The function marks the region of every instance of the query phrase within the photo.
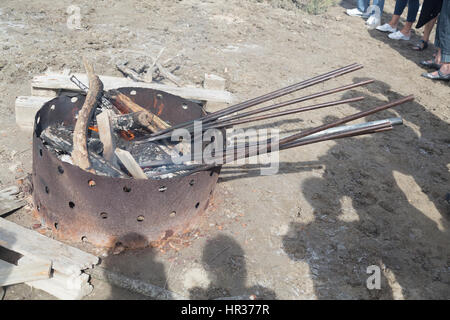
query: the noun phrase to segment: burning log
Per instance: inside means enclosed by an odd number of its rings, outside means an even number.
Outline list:
[[[117,90],[110,90],[109,95],[114,104],[121,113],[126,114],[133,112],[139,112],[140,114],[139,118],[141,119],[139,123],[152,132],[163,130],[170,128],[170,126],[163,120],[159,117],[148,110],[140,106],[133,101],[127,96],[123,94]]]
[[[82,108],[79,112],[73,136],[73,150],[72,155],[73,163],[82,169],[94,173],[96,172],[91,166],[88,153],[87,144],[87,135],[88,127],[98,101],[101,98],[103,90],[103,85],[98,76],[94,74],[94,70],[91,64],[84,57],[83,61],[89,80],[89,88],[87,96]]]

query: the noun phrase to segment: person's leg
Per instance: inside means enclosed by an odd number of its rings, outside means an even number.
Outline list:
[[[400,32],[404,34],[405,36],[409,36],[410,35],[412,26],[416,19],[420,4],[419,5],[419,0],[409,0],[408,3],[408,11],[407,20],[404,26]]]
[[[380,9],[380,15],[381,15],[384,9],[385,0],[374,0],[373,3],[373,4],[378,6]]]
[[[367,9],[369,5],[369,1],[371,0],[358,0],[357,2],[357,6],[358,10],[360,10],[364,14]]]
[[[439,48],[438,54],[435,59],[436,63],[441,63],[441,66],[439,70],[432,73],[424,73],[423,76],[432,79],[443,79],[450,80],[450,0],[444,0],[441,12],[438,20],[436,32],[435,46]]]
[[[408,0],[397,0],[395,6],[394,13],[389,24],[392,26],[390,27],[396,28],[400,18],[400,16],[403,12],[408,2]]]
[[[349,9],[346,10],[346,13],[351,16],[355,16],[359,17],[363,16],[369,4],[369,1],[371,0],[358,0],[357,3],[357,8]]]
[[[438,17],[434,18],[425,24],[424,29],[423,36],[420,42],[416,43],[412,48],[413,50],[420,51],[425,50],[428,46],[430,35],[436,23],[437,18]]]
[[[423,40],[427,42],[429,41],[430,35],[433,29],[435,24],[436,24],[437,17],[435,18],[434,18],[427,23],[426,24],[424,27]]]

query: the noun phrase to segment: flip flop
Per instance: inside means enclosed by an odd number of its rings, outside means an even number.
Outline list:
[[[432,73],[423,73],[422,76],[429,79],[436,80],[440,80],[449,81],[450,79],[450,74],[443,74],[439,69],[437,75],[433,75]]]
[[[429,68],[433,69],[438,70],[441,68],[441,64],[437,64],[435,61],[435,59],[434,58],[431,62],[426,60],[421,61],[420,63],[421,65],[426,67]]]
[[[422,51],[428,48],[428,42],[423,40],[420,40],[419,42],[412,46],[412,49],[416,51]]]

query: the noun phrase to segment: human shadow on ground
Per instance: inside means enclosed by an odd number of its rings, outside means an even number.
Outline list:
[[[276,294],[270,289],[258,285],[249,287],[246,286],[247,278],[247,270],[245,253],[239,244],[231,237],[224,235],[219,235],[214,238],[207,241],[202,256],[202,262],[204,269],[208,272],[208,277],[211,283],[207,288],[197,287],[190,289],[190,299],[216,299],[226,297],[237,297],[244,299],[254,295],[256,299],[276,299]]]
[[[404,118],[406,126],[397,127],[391,132],[374,134],[369,136],[337,140],[327,153],[318,158],[325,168],[322,178],[309,178],[299,187],[313,209],[314,219],[311,223],[291,222],[288,233],[283,237],[283,248],[292,260],[305,261],[309,264],[316,295],[320,299],[378,299],[407,298],[446,299],[450,294],[450,279],[448,271],[450,234],[449,229],[450,207],[445,197],[450,189],[450,175],[447,167],[449,158],[450,126],[417,102],[411,102],[366,118],[367,121],[398,116]],[[385,83],[378,81],[367,87],[370,92],[364,101],[352,105],[360,111],[401,97]],[[367,268],[373,264],[381,268],[381,290],[366,288]],[[416,197],[410,200],[405,193],[415,192]]]

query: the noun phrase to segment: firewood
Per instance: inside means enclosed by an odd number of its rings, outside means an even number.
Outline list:
[[[95,174],[95,170],[91,166],[88,153],[87,144],[87,133],[89,124],[98,101],[101,97],[103,93],[103,85],[98,76],[94,74],[94,70],[91,64],[84,57],[83,63],[89,78],[89,88],[87,96],[81,110],[79,112],[73,136],[73,150],[72,155],[73,163],[84,170]]]
[[[73,147],[71,141],[70,136],[67,137],[61,134],[57,128],[53,127],[48,127],[42,132],[40,136],[42,140],[50,146],[57,151],[61,151],[68,154],[72,154]],[[97,174],[115,177],[119,177],[126,178],[127,176],[121,171],[112,164],[107,162],[103,158],[92,152],[90,152],[89,155],[90,162],[95,169]]]
[[[112,111],[106,110],[96,116],[97,123],[100,139],[103,144],[103,156],[108,163],[114,164],[116,160],[115,153],[114,155],[115,146],[114,135],[112,125],[111,123]]]
[[[114,104],[120,112],[125,114],[133,112],[140,112],[143,114],[140,117],[144,123],[147,123],[146,128],[152,132],[155,132],[161,130],[166,129],[170,127],[166,122],[156,115],[140,106],[133,101],[127,96],[116,90],[111,90],[109,93],[112,100]]]
[[[121,162],[124,166],[135,179],[148,179],[148,178],[142,169],[133,157],[128,151],[117,148],[116,147],[115,152],[115,153]]]

